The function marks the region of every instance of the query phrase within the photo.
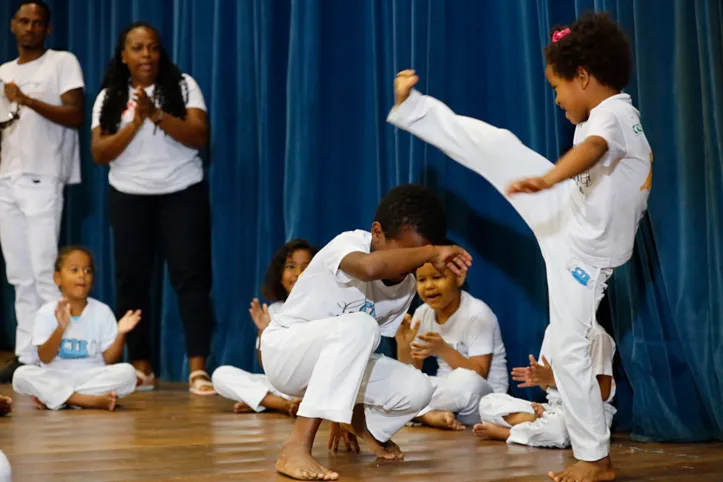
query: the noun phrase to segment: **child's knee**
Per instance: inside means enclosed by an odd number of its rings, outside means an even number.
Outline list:
[[[21,394],[27,394],[28,388],[27,390],[28,379],[38,372],[36,370],[41,368],[34,366],[28,365],[26,366],[22,366],[16,369],[13,375],[12,383],[14,391]]]
[[[366,342],[369,340],[373,341],[374,349],[378,346],[381,340],[380,328],[378,322],[371,316],[363,312],[358,312],[345,315],[344,328],[345,336],[357,342]]]
[[[233,377],[234,368],[230,366],[222,366],[214,370],[211,377],[214,388],[218,391],[218,387],[224,387],[228,385],[228,380]]]
[[[462,368],[457,368],[449,376],[448,384],[450,388],[462,398],[477,399],[493,391],[487,381],[475,371]]]
[[[428,406],[434,393],[434,387],[427,376],[419,370],[415,370],[410,374],[409,383],[407,384],[408,392],[408,397],[412,412],[418,412]]]

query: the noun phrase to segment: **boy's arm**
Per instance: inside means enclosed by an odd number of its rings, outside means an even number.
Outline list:
[[[110,346],[103,353],[103,358],[106,364],[110,365],[118,362],[122,357],[125,344],[125,335],[119,332],[118,334]]]
[[[42,363],[49,364],[57,356],[62,338],[65,331],[65,328],[60,325],[58,325],[49,338],[42,344],[38,346],[38,355]]]
[[[38,355],[42,363],[49,364],[57,356],[63,336],[71,320],[70,307],[67,301],[63,299],[59,301],[53,314],[40,311],[36,314],[33,332],[33,343],[38,346]]]
[[[434,246],[429,245],[415,248],[403,248],[384,250],[365,253],[357,251],[348,254],[340,261],[339,268],[349,275],[362,281],[370,281],[395,278],[407,275],[426,263],[431,263],[438,269],[443,270],[447,268],[458,274],[462,271],[466,271],[471,264],[471,256],[463,249],[457,246]]]
[[[482,355],[470,357],[468,358],[463,355],[447,344],[445,348],[440,353],[440,355],[445,362],[453,369],[462,368],[474,371],[482,377],[486,379],[489,373],[492,358],[492,354]]]
[[[601,396],[603,401],[607,401],[610,395],[612,388],[612,377],[608,375],[597,375],[597,380],[600,387]]]

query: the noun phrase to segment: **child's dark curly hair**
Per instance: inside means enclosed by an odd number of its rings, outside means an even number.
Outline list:
[[[570,26],[554,26],[552,35],[554,40],[545,48],[546,63],[551,66],[556,75],[566,80],[572,80],[577,74],[577,68],[583,67],[602,84],[620,91],[629,83],[632,67],[632,56],[628,38],[620,27],[612,18],[608,12],[586,12]],[[554,41],[555,32],[562,32],[569,27],[569,33]]]
[[[316,247],[312,246],[308,241],[301,239],[295,239],[288,242],[276,252],[270,263],[266,273],[261,291],[263,296],[268,300],[273,302],[286,300],[288,295],[281,282],[283,273],[287,258],[297,251],[301,250],[308,251],[313,259],[318,250]]]

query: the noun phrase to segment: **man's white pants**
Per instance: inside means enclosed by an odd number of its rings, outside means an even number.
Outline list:
[[[434,393],[430,402],[417,416],[422,416],[428,412],[436,410],[454,412],[458,420],[465,425],[473,425],[480,422],[478,407],[481,397],[494,392],[491,385],[477,373],[469,369],[459,368],[442,377],[428,377],[434,389]]]
[[[266,395],[270,393],[279,397],[289,400],[293,398],[280,392],[273,387],[266,376],[262,374],[253,374],[231,366],[221,366],[214,371],[212,375],[212,380],[215,391],[220,395],[225,398],[244,403],[258,413],[266,409],[261,404]]]
[[[355,405],[364,404],[367,428],[378,441],[384,443],[416,416],[431,400],[433,389],[426,375],[413,367],[374,353],[380,341],[379,325],[369,314],[359,312],[305,323],[299,323],[287,328],[271,325],[262,333],[261,340],[263,365],[269,381],[279,392],[303,398],[298,411],[298,417],[319,418],[341,423],[350,423]]]
[[[37,351],[32,342],[33,325],[36,312],[44,303],[57,299],[60,293],[53,280],[54,264],[56,259],[63,204],[63,184],[58,180],[42,176],[24,175],[0,180],[0,242],[6,267],[6,274],[8,281],[15,289],[15,309],[17,324],[15,352],[22,364],[33,364],[38,362]]]
[[[7,458],[4,453],[0,450],[0,482],[11,482],[12,478],[11,473],[11,467],[9,462]]]
[[[509,428],[511,433],[506,442],[537,447],[543,447],[566,448],[570,446],[570,439],[565,420],[565,410],[562,403],[549,403],[541,404],[545,411],[543,417],[533,422],[526,422],[512,426],[503,418],[515,413],[534,413],[531,402],[513,397],[507,394],[496,393],[485,396],[481,399],[479,405],[479,415],[483,422]],[[611,427],[616,409],[610,404],[606,403],[604,406],[606,426]]]
[[[68,399],[75,393],[86,395],[103,395],[115,392],[119,399],[133,393],[137,382],[135,369],[132,365],[125,363],[118,364],[76,369],[78,370],[61,370],[36,366],[25,366],[17,369],[13,377],[13,389],[20,394],[35,397],[52,410],[57,410],[64,407]]]
[[[566,413],[566,421],[574,454],[578,460],[596,461],[609,455],[610,431],[606,424],[599,386],[593,374],[587,338],[612,270],[591,266],[573,257],[568,235],[572,214],[570,206],[572,189],[577,188],[572,180],[562,182],[550,189],[532,195],[522,194],[506,197],[506,188],[514,181],[522,178],[543,176],[555,165],[524,145],[512,133],[475,119],[456,115],[439,100],[417,94],[389,114],[389,122],[406,130],[438,148],[451,158],[481,175],[508,200],[532,230],[539,244],[546,266],[549,300],[549,311],[553,342],[551,363]]]

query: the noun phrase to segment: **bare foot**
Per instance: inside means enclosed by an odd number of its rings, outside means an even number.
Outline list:
[[[454,413],[447,411],[433,410],[417,418],[420,422],[431,427],[447,430],[460,431],[464,431],[465,427],[461,422],[456,419]]]
[[[531,405],[534,411],[537,418],[543,418],[545,410],[543,406],[537,403],[533,402]]]
[[[485,440],[494,440],[505,441],[509,438],[510,432],[509,428],[487,423],[475,424],[472,431],[478,438]]]
[[[321,464],[312,457],[307,448],[300,444],[287,444],[283,446],[276,463],[276,470],[280,473],[294,479],[303,480],[337,480],[339,477],[338,473],[332,471]]]
[[[298,410],[302,399],[298,398],[294,398],[291,400],[287,401],[287,412],[290,416],[295,418],[297,415]]]
[[[253,409],[243,402],[238,402],[234,405],[233,412],[236,413],[249,413],[253,412]]]
[[[367,428],[366,423],[363,404],[357,404],[354,409],[352,417],[351,425],[345,424],[340,424],[343,429],[353,434],[367,443],[370,449],[379,459],[392,460],[402,460],[404,456],[399,446],[390,440],[383,443],[376,440]]]
[[[596,462],[591,462],[579,461],[575,464],[560,472],[555,473],[549,472],[547,477],[556,482],[610,482],[615,480],[616,474],[614,470],[609,456]]]
[[[0,416],[4,416],[12,411],[12,399],[9,397],[4,396],[0,395]]]
[[[112,393],[103,395],[87,395],[75,393],[66,401],[68,405],[89,409],[99,409],[111,411],[111,412],[115,410],[117,401],[117,397],[116,393]]]
[[[33,404],[37,409],[42,410],[46,410],[47,408],[47,406],[36,397],[34,396],[32,397],[31,397]]]

